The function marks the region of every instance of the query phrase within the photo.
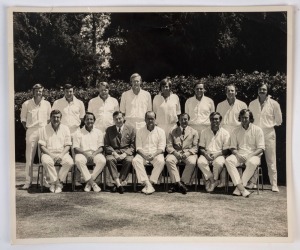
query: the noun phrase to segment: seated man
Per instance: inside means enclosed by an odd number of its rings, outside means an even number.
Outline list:
[[[114,192],[117,190],[121,195],[125,191],[122,185],[127,178],[129,172],[131,167],[133,156],[135,149],[135,129],[130,125],[124,124],[124,115],[121,111],[116,111],[112,114],[115,125],[108,127],[106,131],[104,142],[106,154],[107,165],[110,173],[112,177],[115,182],[115,186],[114,186],[112,191]],[[122,168],[119,175],[117,167],[117,162],[122,163]]]
[[[241,125],[232,132],[231,137],[230,150],[231,148],[232,154],[226,158],[225,163],[228,172],[236,188],[233,193],[233,195],[248,197],[251,193],[243,187],[247,185],[249,180],[253,175],[256,169],[260,162],[260,158],[262,154],[265,147],[264,137],[262,129],[257,126],[253,124],[254,120],[252,112],[248,109],[242,109],[239,114],[239,121],[241,121]],[[241,177],[237,169],[241,164],[245,164],[246,168]]]
[[[86,183],[84,190],[85,192],[89,192],[92,188],[96,192],[100,192],[101,188],[96,184],[95,180],[101,172],[105,166],[106,162],[104,155],[102,154],[103,150],[103,136],[102,132],[98,129],[94,127],[95,117],[93,113],[87,112],[86,113],[83,119],[85,124],[83,128],[79,132],[74,135],[73,144],[75,154],[75,163],[77,167],[80,171]],[[89,171],[86,164],[92,164],[96,164],[91,175]]]
[[[173,192],[178,189],[182,194],[187,194],[187,189],[184,183],[190,183],[193,172],[194,172],[198,156],[197,157],[199,135],[197,131],[188,125],[188,122],[190,118],[187,113],[182,113],[179,118],[179,122],[180,126],[176,127],[170,131],[167,141],[167,150],[168,154],[166,158],[166,165],[170,174],[172,182],[175,183],[169,191],[169,193]],[[180,162],[185,162],[185,168],[182,175],[181,182],[179,172],[176,166]]]
[[[145,119],[146,125],[138,130],[136,136],[136,149],[137,153],[132,162],[132,164],[135,170],[137,175],[138,181],[145,185],[145,186],[142,190],[143,193],[148,194],[152,194],[155,190],[151,183],[156,184],[165,164],[163,155],[166,145],[166,139],[164,130],[160,128],[155,125],[156,114],[152,111],[148,111],[145,115]],[[144,166],[148,161],[153,165],[153,169],[151,175],[149,179]]]
[[[225,161],[225,157],[228,153],[228,151],[230,144],[230,133],[220,126],[222,119],[222,115],[218,112],[212,112],[210,115],[210,128],[207,128],[201,132],[199,145],[200,147],[201,156],[199,158],[197,164],[203,174],[206,181],[205,186],[207,192],[212,192],[216,186],[218,186],[220,182],[219,180],[219,176],[223,169]],[[209,164],[212,164],[213,168],[213,173],[211,172]]]
[[[63,187],[62,183],[66,178],[69,171],[73,165],[73,160],[69,153],[70,148],[71,144],[71,137],[69,128],[61,123],[62,113],[58,110],[53,110],[50,114],[50,123],[44,127],[39,129],[39,140],[38,142],[40,146],[42,155],[41,160],[42,164],[47,171],[49,175],[51,184],[49,189],[53,193],[61,193]],[[58,174],[54,165],[61,165],[59,172]]]

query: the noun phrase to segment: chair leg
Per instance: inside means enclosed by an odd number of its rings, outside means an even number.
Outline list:
[[[137,192],[136,185],[137,187],[137,178],[135,169],[133,167],[133,177],[134,181],[133,182],[133,186],[134,192]]]
[[[198,188],[198,166],[196,165],[194,170],[195,174],[195,181],[194,179],[195,183],[195,192],[197,192]]]
[[[106,190],[106,166],[104,166],[103,173],[104,180],[103,181],[103,190]]]
[[[39,178],[40,170],[41,165],[38,166],[37,180],[37,183],[36,184],[38,189],[39,182]]]
[[[41,167],[42,165],[41,170],[42,168],[41,175],[41,182],[40,180],[41,188],[41,192],[43,192],[43,190],[44,184],[43,186],[44,178],[44,168],[42,164]]]
[[[74,193],[76,186],[75,184],[76,180],[76,170],[77,168],[75,164],[74,164],[72,168],[72,190]]]

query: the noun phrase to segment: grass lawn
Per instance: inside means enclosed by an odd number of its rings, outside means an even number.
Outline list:
[[[265,190],[258,195],[256,191],[248,198],[231,196],[233,189],[230,189],[230,194],[225,194],[223,188],[211,194],[206,193],[201,185],[198,192],[191,191],[186,196],[179,193],[167,194],[160,186],[160,191],[148,196],[141,193],[127,192],[122,195],[103,191],[99,193],[86,193],[81,189],[75,192],[70,192],[70,186],[67,186],[61,194],[50,193],[46,188],[43,194],[34,185],[29,191],[19,190],[20,185],[24,183],[24,163],[16,163],[16,231],[17,239],[36,238],[81,237],[109,237],[126,236],[130,237],[141,236],[187,236],[204,237],[208,236],[249,237],[288,237],[287,216],[287,198],[286,187],[280,186],[280,193],[273,193],[268,185],[264,186]],[[36,165],[34,171],[35,175],[37,171]],[[133,190],[130,186],[126,189]]]

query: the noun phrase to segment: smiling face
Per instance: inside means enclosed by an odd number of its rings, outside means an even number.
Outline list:
[[[196,85],[194,91],[195,91],[195,95],[197,99],[203,98],[202,97],[205,91],[204,84],[199,83],[199,84]]]
[[[145,121],[148,129],[151,128],[153,128],[155,126],[155,122],[156,118],[155,117],[155,113],[153,112],[149,112],[146,114]]]
[[[43,88],[37,88],[33,89],[33,96],[35,99],[38,98],[42,98],[43,90]]]
[[[50,118],[50,121],[53,128],[58,128],[60,124],[61,120],[61,115],[60,113],[58,114],[52,114]]]
[[[218,114],[216,114],[210,117],[211,128],[213,131],[217,131],[219,128],[221,122],[220,115]]]
[[[141,77],[139,76],[135,76],[137,77],[133,77],[131,80],[131,83],[133,91],[137,91],[137,93],[140,89],[141,81]]]
[[[87,114],[85,117],[84,123],[87,130],[90,131],[92,129],[95,122],[94,116],[90,114]]]
[[[179,121],[180,125],[182,128],[186,128],[188,125],[189,118],[187,114],[183,114],[182,116],[181,114]]]

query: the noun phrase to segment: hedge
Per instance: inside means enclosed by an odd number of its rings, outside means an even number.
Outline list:
[[[286,75],[279,73],[275,75],[271,75],[267,72],[259,72],[247,73],[237,70],[235,74],[216,76],[210,76],[199,78],[192,76],[176,76],[171,78],[173,83],[172,87],[172,91],[178,95],[181,103],[182,112],[184,109],[185,100],[195,94],[193,88],[195,81],[199,80],[205,84],[206,91],[205,95],[214,100],[215,106],[226,98],[225,91],[227,84],[234,83],[237,88],[237,98],[248,104],[257,97],[258,86],[262,81],[268,83],[271,87],[269,92],[273,99],[278,101],[282,110],[284,123],[280,127],[276,128],[277,136],[277,152],[278,164],[284,165],[282,171],[278,170],[281,174],[280,181],[285,183],[285,154],[286,132],[286,126],[285,122],[286,118]],[[15,129],[16,161],[25,161],[25,133],[20,121],[20,114],[22,103],[32,97],[31,85],[29,91],[15,93]],[[119,80],[110,80],[110,95],[114,97],[120,102],[121,94],[131,88],[130,83]],[[96,87],[90,87],[89,89],[79,88],[75,90],[76,97],[83,101],[87,110],[88,105],[88,101],[98,95],[98,91]],[[62,87],[61,89],[44,89],[44,93],[45,99],[49,101],[52,105],[54,101],[64,96]],[[149,91],[153,99],[156,94],[159,93],[159,80],[151,82],[142,82],[142,89]]]

